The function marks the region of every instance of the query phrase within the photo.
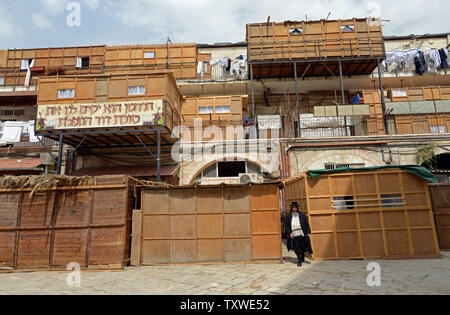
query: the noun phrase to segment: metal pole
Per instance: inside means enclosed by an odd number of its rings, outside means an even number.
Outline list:
[[[297,73],[297,69],[296,62],[294,62],[294,72],[295,80],[296,98],[296,104],[298,119],[298,136],[300,139],[302,135],[301,135],[300,116],[300,110],[299,97],[298,80]]]
[[[160,163],[161,163],[160,159],[161,155],[161,131],[158,130],[157,133],[157,182],[160,182],[161,180],[161,167]]]
[[[64,137],[65,136],[61,135],[59,137],[59,149],[58,153],[57,168],[57,175],[61,175],[62,158],[63,152],[63,143]]]
[[[382,76],[380,59],[378,58],[377,57],[378,67],[379,83],[380,87],[381,99],[381,103],[383,115],[383,121],[386,135],[390,134],[389,133],[388,130],[387,121],[385,113],[386,113],[384,91]]]
[[[339,60],[340,81],[341,92],[342,100],[342,105],[345,105],[345,95],[343,79],[342,66],[341,60]],[[345,115],[344,117],[344,121],[345,135],[348,136],[347,119]]]
[[[250,68],[251,84],[251,88],[252,106],[252,118],[254,122],[255,120],[255,109],[254,92],[253,74],[253,66],[250,62]]]

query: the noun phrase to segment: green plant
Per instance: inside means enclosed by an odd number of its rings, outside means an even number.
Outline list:
[[[419,165],[423,165],[430,169],[434,169],[436,156],[434,150],[434,143],[427,145],[418,150],[417,154],[416,155],[417,164]]]

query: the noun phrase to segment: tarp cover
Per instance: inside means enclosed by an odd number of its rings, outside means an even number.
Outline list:
[[[311,170],[307,173],[313,178],[316,179],[322,175],[326,174],[343,172],[360,171],[380,170],[383,169],[401,169],[424,179],[435,184],[437,181],[436,177],[426,168],[420,166],[410,165],[402,165],[400,166],[384,166],[376,167],[354,168],[346,168],[330,170]]]

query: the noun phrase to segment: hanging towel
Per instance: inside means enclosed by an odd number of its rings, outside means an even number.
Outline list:
[[[18,143],[20,142],[22,133],[25,123],[21,122],[4,122],[3,127],[3,132],[2,136],[1,141],[5,143]]]
[[[35,136],[35,121],[33,120],[28,122],[28,128],[29,138],[29,142],[34,143],[39,142],[39,137]]]
[[[197,70],[197,74],[201,77],[203,77],[203,62],[199,61],[198,63]]]

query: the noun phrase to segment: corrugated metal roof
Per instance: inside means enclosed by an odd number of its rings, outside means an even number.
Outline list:
[[[26,170],[33,169],[37,167],[41,164],[40,158],[30,158],[26,159],[0,159],[0,170]]]

